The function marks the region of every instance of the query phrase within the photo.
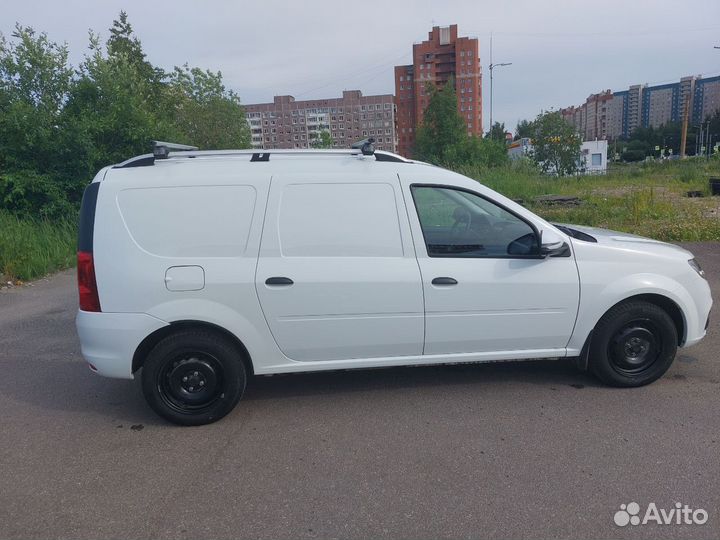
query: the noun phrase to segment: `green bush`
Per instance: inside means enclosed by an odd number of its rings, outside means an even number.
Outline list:
[[[0,175],[0,207],[12,210],[17,215],[25,217],[38,217],[48,219],[61,219],[73,214],[75,210],[73,205],[69,202],[65,194],[51,177],[26,170]]]

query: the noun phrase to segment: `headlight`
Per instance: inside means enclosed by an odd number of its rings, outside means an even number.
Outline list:
[[[688,261],[689,265],[702,277],[704,278],[705,274],[698,262],[694,258],[689,260]]]

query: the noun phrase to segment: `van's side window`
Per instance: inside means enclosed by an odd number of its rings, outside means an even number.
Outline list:
[[[537,239],[533,228],[523,220],[510,212],[486,199],[470,192],[451,188],[431,186],[413,186],[412,191],[429,257],[488,258],[530,256],[538,253]]]
[[[288,185],[283,192],[279,210],[278,231],[282,255],[288,257],[403,257],[403,251],[395,192],[392,185],[383,183],[309,183]]]

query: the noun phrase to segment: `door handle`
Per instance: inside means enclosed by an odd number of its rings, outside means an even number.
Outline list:
[[[437,277],[433,279],[431,283],[434,285],[457,285],[458,281],[455,279],[451,277]]]
[[[287,277],[271,277],[265,280],[265,285],[285,286],[289,286],[294,284],[293,280]]]

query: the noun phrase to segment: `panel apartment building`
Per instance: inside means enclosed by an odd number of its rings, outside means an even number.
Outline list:
[[[458,37],[457,24],[446,27],[433,27],[428,36],[428,40],[413,45],[413,65],[395,66],[395,89],[397,116],[398,153],[405,156],[411,156],[417,126],[421,124],[424,112],[429,100],[428,84],[439,88],[452,77],[455,82],[458,112],[466,122],[468,134],[482,136],[482,75],[477,38]]]
[[[392,94],[365,96],[358,90],[343,91],[343,97],[298,101],[292,96],[275,96],[272,103],[265,103],[244,105],[247,121],[250,127],[252,147],[260,149],[277,149],[311,148],[313,141],[317,140],[323,131],[329,131],[335,148],[348,148],[355,142],[372,136],[376,139],[375,147],[381,150],[396,151],[395,128],[395,113],[394,100]]]
[[[618,92],[605,91],[588,97],[582,105],[559,109],[564,118],[573,125],[586,141],[627,137],[638,127],[658,127],[669,122],[682,122],[686,102],[688,107],[688,119],[691,125],[697,125],[720,110],[720,76],[704,78],[699,77],[683,77],[679,82],[649,86],[637,84]]]
[[[690,76],[682,78],[679,82],[656,85],[633,85],[627,90],[613,92],[609,90],[589,96],[584,104],[559,110],[564,118],[575,127],[585,140],[606,139],[614,139],[618,137],[627,137],[638,127],[659,127],[670,122],[681,122],[687,102],[690,125],[697,125],[720,110],[720,76],[706,78]]]

